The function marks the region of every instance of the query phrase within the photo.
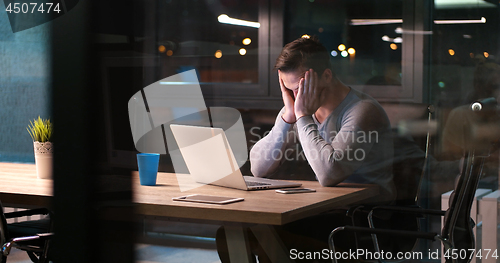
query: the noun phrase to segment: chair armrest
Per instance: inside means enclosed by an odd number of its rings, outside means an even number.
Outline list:
[[[45,240],[53,237],[55,233],[42,233],[31,236],[21,237],[15,238],[8,242],[3,245],[1,249],[2,249],[2,253],[5,257],[9,255],[12,248],[13,247],[17,247],[21,246],[21,245],[17,243],[23,242],[37,240]]]
[[[43,215],[52,214],[52,212],[46,208],[39,208],[35,209],[32,209],[20,211],[6,213],[4,214],[6,219],[13,218],[21,217],[26,216],[39,215]]]
[[[438,234],[434,232],[427,232],[411,231],[399,230],[385,229],[381,229],[364,227],[346,226],[338,227],[332,231],[329,238],[332,238],[335,233],[339,231],[347,231],[364,233],[377,234],[383,234],[403,236],[421,238],[432,240],[435,240]]]
[[[379,206],[372,208],[372,212],[375,210],[387,210],[392,211],[409,213],[422,214],[430,215],[443,216],[445,215],[446,211],[441,210],[429,209],[425,209],[417,207],[413,207],[393,206]]]

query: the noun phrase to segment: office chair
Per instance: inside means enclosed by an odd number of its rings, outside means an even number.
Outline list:
[[[429,167],[429,153],[432,136],[432,132],[427,126],[424,139],[425,141],[424,150],[409,136],[399,136],[394,130],[394,151],[395,155],[393,169],[394,181],[397,191],[396,203],[390,207],[407,208],[419,208],[418,204],[419,195],[422,183],[428,173]],[[370,224],[374,224],[374,215],[378,215],[380,220],[388,222],[392,229],[411,231],[418,231],[420,228],[419,219],[423,215],[403,213],[393,210],[384,210],[379,206],[358,206],[349,209],[347,215],[351,220],[352,226],[364,226],[359,221],[365,223],[368,217],[371,219]],[[384,251],[396,251],[407,250],[411,251],[417,246],[417,238],[400,238],[396,240],[393,238],[389,240],[381,241]],[[355,236],[357,248],[365,247],[371,247],[372,243],[380,243],[375,235],[359,235],[355,231]],[[433,105],[417,105],[417,111],[424,112],[421,116],[425,117],[429,126],[433,117],[434,109]]]
[[[449,209],[445,211],[406,207],[408,208],[387,207],[383,209],[394,209],[397,211],[416,214],[423,214],[444,216],[444,225],[440,234],[436,233],[372,228],[349,226],[339,227],[333,230],[329,237],[329,245],[331,250],[335,253],[334,235],[340,231],[348,231],[378,235],[400,236],[410,238],[420,238],[434,241],[438,240],[442,242],[446,254],[454,249],[459,249],[456,251],[467,251],[466,256],[454,258],[450,257],[446,258],[446,263],[465,263],[470,262],[471,251],[475,248],[473,233],[474,222],[470,217],[470,213],[475,194],[482,172],[484,161],[487,156],[479,154],[477,154],[472,150],[466,153],[464,157],[464,162],[453,192],[450,198],[450,204]],[[382,262],[386,262],[382,259],[378,257],[377,261]],[[336,263],[337,259],[333,256],[332,260]],[[375,249],[377,252],[377,245],[375,242]]]
[[[52,214],[48,209],[44,208],[26,210],[8,213],[3,213],[3,208],[0,202],[0,243],[2,251],[0,262],[2,263],[6,262],[12,248],[19,249],[25,251],[33,262],[38,263],[48,262],[50,239],[53,235],[52,230]],[[32,220],[7,224],[7,219],[24,217],[34,215],[48,215],[48,217],[40,220]]]

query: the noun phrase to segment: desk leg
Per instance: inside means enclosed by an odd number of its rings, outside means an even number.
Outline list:
[[[266,225],[258,225],[250,228],[258,241],[264,250],[264,251],[272,262],[280,263],[284,263],[293,262],[288,253],[288,250],[282,242],[274,228],[270,226]]]
[[[225,230],[228,249],[230,261],[233,262],[249,263],[253,262],[250,257],[251,254],[248,239],[243,227],[239,226],[225,226]]]

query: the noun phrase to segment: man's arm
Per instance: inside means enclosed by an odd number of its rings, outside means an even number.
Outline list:
[[[271,175],[279,167],[288,147],[293,139],[293,124],[287,123],[282,119],[283,109],[278,115],[274,126],[268,135],[260,140],[251,148],[250,153],[251,173],[257,177],[265,177]]]
[[[304,150],[305,155],[317,178],[322,186],[333,186],[343,181],[361,166],[368,155],[373,145],[378,139],[378,132],[388,124],[386,119],[378,107],[370,102],[361,101],[357,105],[347,112],[343,118],[341,129],[330,144],[321,136],[311,116],[304,116],[297,121],[297,128],[300,141]],[[335,133],[337,131],[326,131]]]

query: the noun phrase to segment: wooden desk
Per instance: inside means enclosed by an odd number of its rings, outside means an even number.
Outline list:
[[[316,189],[317,192],[297,194],[280,194],[272,190],[245,191],[209,185],[202,185],[189,191],[181,192],[175,174],[158,173],[157,186],[141,186],[139,183],[138,172],[133,172],[133,186],[134,198],[133,202],[136,206],[136,212],[141,215],[168,218],[180,218],[204,222],[211,221],[226,225],[225,230],[229,254],[231,262],[237,262],[248,263],[253,261],[248,256],[248,244],[244,227],[245,222],[262,246],[266,253],[273,262],[292,262],[288,252],[275,231],[270,225],[281,225],[336,208],[345,206],[368,199],[378,194],[378,187],[373,185],[347,184],[341,184],[336,187],[321,187],[319,183],[314,181],[301,181],[303,187]],[[232,197],[243,197],[245,201],[222,205],[173,201],[172,198],[193,193]]]
[[[371,185],[349,184],[341,184],[336,187],[321,187],[317,181],[300,181],[303,187],[317,189],[315,193],[289,194],[280,194],[272,190],[245,191],[209,185],[203,185],[190,191],[180,192],[175,174],[158,173],[157,186],[141,186],[139,182],[138,173],[133,171],[133,190],[137,213],[141,215],[201,220],[277,225],[281,225],[323,212],[338,207],[346,206],[372,197],[378,194],[378,187]],[[223,205],[208,204],[172,201],[172,198],[195,193],[202,194],[232,197],[242,197],[246,201]]]
[[[378,194],[378,187],[373,185],[341,184],[336,187],[321,187],[318,182],[301,181],[304,187],[316,189],[315,193],[289,194],[279,194],[272,190],[245,191],[208,185],[204,185],[186,192],[180,192],[175,174],[158,173],[157,186],[141,186],[139,182],[138,173],[133,171],[132,178],[133,200],[135,211],[140,216],[168,219],[172,218],[184,220],[222,224],[226,225],[226,233],[231,261],[236,262],[252,262],[247,256],[247,249],[245,236],[244,225],[250,226],[259,241],[266,245],[266,253],[277,262],[290,262],[289,256],[275,233],[269,225],[281,225],[326,211],[331,209],[349,205],[368,199]],[[0,201],[9,206],[48,206],[53,194],[52,180],[42,179],[37,179],[34,164],[22,164],[0,163]],[[224,205],[207,204],[173,201],[171,198],[194,193],[233,197],[243,197],[246,201]],[[119,183],[120,177],[110,176],[108,184]]]
[[[35,206],[49,206],[53,195],[53,181],[45,179],[38,179],[36,175],[36,168],[34,164],[4,163],[0,163],[0,200],[4,206],[15,207],[25,207],[27,208]]]

